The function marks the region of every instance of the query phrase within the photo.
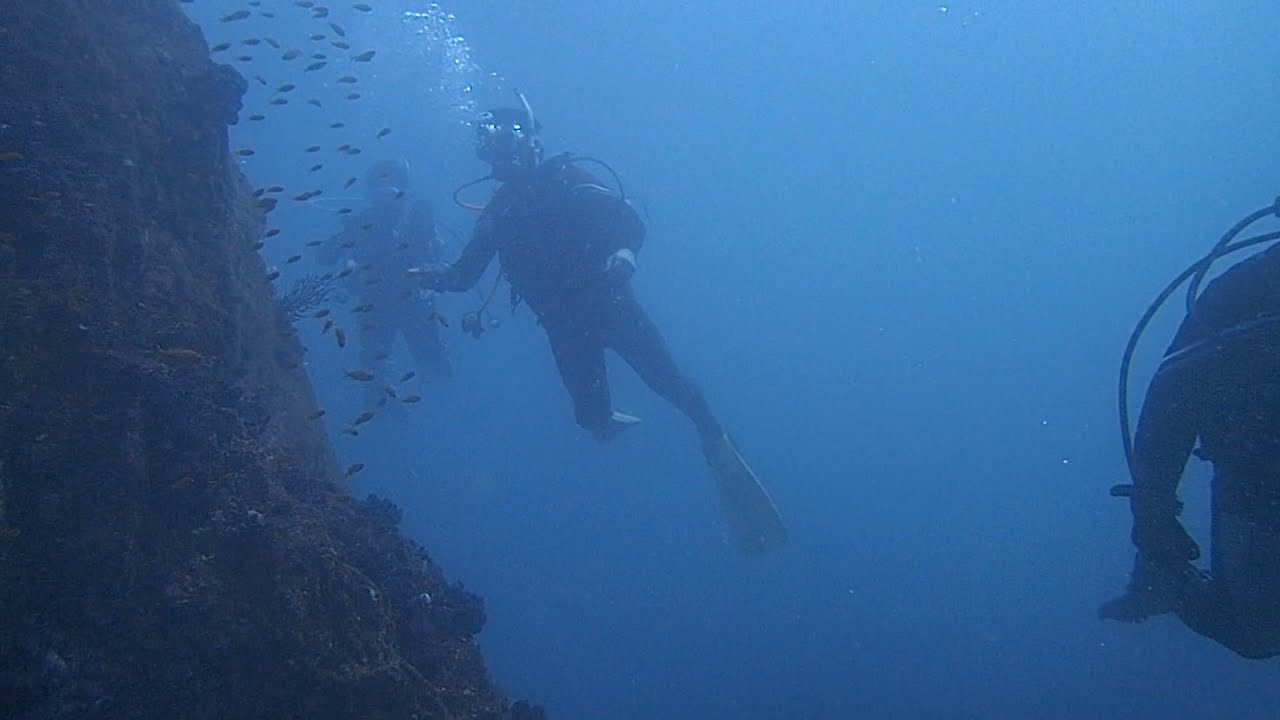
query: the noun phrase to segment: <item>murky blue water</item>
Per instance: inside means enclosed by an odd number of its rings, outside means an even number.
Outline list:
[[[313,321],[302,326],[311,372],[343,462],[366,463],[352,490],[386,495],[405,507],[405,526],[454,577],[485,597],[491,618],[480,639],[495,680],[512,694],[544,704],[553,718],[1275,718],[1280,711],[1276,664],[1244,661],[1166,618],[1131,627],[1097,622],[1094,608],[1122,588],[1131,559],[1127,507],[1106,492],[1125,477],[1114,407],[1116,370],[1128,331],[1156,292],[1238,218],[1277,195],[1280,94],[1273,93],[1280,8],[1267,3],[752,2],[636,3],[478,1],[437,5],[373,0],[368,14],[338,2],[324,20],[285,0],[262,2],[277,17],[218,22],[239,3],[201,0],[187,6],[213,43],[270,36],[281,47],[237,45],[217,55],[252,79],[244,113],[267,116],[232,128],[232,146],[256,149],[243,168],[254,184],[326,192],[312,203],[283,201],[263,256],[283,269],[282,286],[316,266],[283,261],[338,228],[337,208],[360,203],[359,187],[341,188],[378,158],[408,157],[456,255],[474,217],[449,202],[452,189],[487,172],[471,155],[468,121],[477,109],[514,102],[513,87],[528,93],[550,149],[598,155],[617,168],[649,225],[636,288],[685,369],[698,379],[791,524],[790,545],[767,559],[740,558],[728,537],[691,427],[615,362],[616,404],[646,421],[605,449],[576,427],[543,335],[526,308],[511,316],[499,290],[500,328],[477,341],[458,332],[455,320],[480,302],[474,294],[442,299],[457,376],[451,383],[414,386],[427,400],[396,416],[383,412],[356,438],[339,433],[365,399],[343,372],[357,362]],[[1160,315],[1138,357],[1134,385],[1142,387],[1178,316]],[[1195,468],[1184,485],[1188,526],[1205,540],[1205,468]],[[284,106],[269,103],[284,82],[297,84]],[[402,347],[390,367],[414,369]],[[328,66],[304,73],[319,52]]]

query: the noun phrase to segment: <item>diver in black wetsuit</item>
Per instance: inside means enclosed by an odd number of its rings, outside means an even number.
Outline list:
[[[484,210],[470,240],[456,263],[420,273],[425,288],[461,292],[473,287],[496,254],[515,294],[532,308],[547,333],[564,385],[573,399],[577,422],[603,443],[638,420],[613,409],[606,374],[604,349],[614,349],[656,393],[667,399],[693,421],[705,443],[718,439],[724,433],[695,383],[679,371],[660,332],[637,302],[630,283],[646,227],[629,203],[563,154],[541,162],[541,148],[523,110],[502,108],[485,114],[478,124],[477,155],[493,167],[492,177],[503,183]]]
[[[528,303],[545,329],[564,385],[573,400],[577,422],[603,444],[639,420],[613,409],[606,374],[605,349],[613,349],[635,370],[647,385],[692,420],[699,433],[705,458],[715,471],[735,534],[747,550],[760,553],[782,543],[786,533],[771,501],[722,428],[696,384],[679,370],[661,334],[635,298],[630,282],[645,235],[645,225],[621,193],[609,189],[566,154],[542,161],[542,148],[536,137],[538,126],[527,101],[520,95],[524,108],[503,108],[484,113],[477,124],[476,155],[493,168],[488,178],[502,183],[478,219],[473,235],[455,263],[417,269],[424,288],[458,292],[473,288],[496,254],[516,300]]]
[[[1113,487],[1113,494],[1130,498],[1134,521],[1132,539],[1138,551],[1127,593],[1099,608],[1099,617],[1135,623],[1155,614],[1173,612],[1193,630],[1250,659],[1280,655],[1280,244],[1236,265],[1212,282],[1197,300],[1194,282],[1188,302],[1190,308],[1148,389],[1133,442],[1130,463],[1133,484]],[[1210,572],[1203,572],[1192,565],[1200,550],[1179,521],[1178,484],[1198,437],[1200,445],[1195,454],[1214,463]],[[1280,237],[1278,232],[1230,245],[1231,240],[1250,223],[1277,211],[1274,206],[1255,213],[1233,229],[1212,252],[1167,289],[1163,298],[1194,271],[1201,280],[1211,260],[1233,249]],[[1150,311],[1129,345],[1126,363]]]

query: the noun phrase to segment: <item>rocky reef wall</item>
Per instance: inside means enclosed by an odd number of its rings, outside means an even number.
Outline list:
[[[316,407],[299,346],[253,248],[263,232],[263,211],[228,154],[226,124],[234,122],[245,82],[233,69],[211,63],[206,42],[173,0],[0,0],[0,437],[0,694],[10,718],[516,718],[542,715],[523,703],[511,705],[489,681],[473,637],[485,622],[481,600],[445,580],[423,550],[400,536],[398,510],[382,500],[356,501],[346,493],[324,430],[309,417]]]

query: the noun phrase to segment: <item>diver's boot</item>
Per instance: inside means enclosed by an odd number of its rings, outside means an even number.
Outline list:
[[[641,418],[621,412],[615,410],[604,427],[592,431],[594,437],[600,444],[606,444],[623,431],[640,423]]]

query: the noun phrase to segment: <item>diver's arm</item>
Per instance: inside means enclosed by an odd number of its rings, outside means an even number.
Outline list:
[[[1122,595],[1101,605],[1098,610],[1098,617],[1126,622],[1137,622],[1151,615],[1170,611],[1173,601],[1167,596],[1171,580],[1195,571],[1189,563],[1199,556],[1199,548],[1178,519],[1181,506],[1177,498],[1177,488],[1197,436],[1197,413],[1186,403],[1189,386],[1184,366],[1165,363],[1149,385],[1137,427],[1130,467],[1134,482],[1129,494],[1133,519],[1131,538],[1137,552],[1127,588]]]
[[[1194,410],[1186,395],[1189,384],[1174,367],[1158,372],[1149,386],[1136,428],[1133,452],[1133,469],[1136,489],[1147,495],[1172,498],[1176,493],[1182,473],[1193,448],[1197,435]]]
[[[343,246],[346,242],[350,233],[350,226],[345,226],[340,231],[316,248],[316,260],[322,267],[332,267],[347,254],[346,250]]]
[[[621,206],[617,211],[616,249],[606,257],[603,270],[606,276],[614,282],[631,279],[637,268],[637,256],[645,237],[645,226],[632,206],[624,200],[619,199],[615,201]]]
[[[464,248],[458,260],[453,263],[446,264],[441,268],[422,273],[421,281],[424,288],[439,291],[460,292],[468,290],[475,286],[496,253],[497,249],[497,235],[487,218],[482,217],[478,223],[471,239]]]
[[[592,243],[596,248],[597,258],[603,255],[604,259],[599,268],[605,275],[619,279],[630,279],[637,267],[637,256],[643,244],[646,233],[645,225],[633,207],[621,196],[590,178],[571,187],[573,210],[582,224],[583,231],[593,238]]]
[[[425,235],[424,250],[426,259],[431,262],[439,262],[443,253],[443,242],[436,228],[433,206],[426,198],[417,199],[413,207],[415,215],[412,227],[418,232]]]
[[[643,245],[646,235],[646,228],[643,221],[632,205],[624,199],[619,198],[615,201],[617,204],[616,217],[617,236],[621,249],[628,250],[634,255],[638,255]]]
[[[1132,459],[1134,486],[1131,504],[1134,520],[1132,538],[1142,557],[1154,562],[1176,562],[1190,560],[1198,556],[1198,549],[1177,519],[1180,508],[1177,491],[1181,478],[1198,436],[1204,396],[1202,380],[1205,368],[1166,362],[1156,374],[1149,385],[1136,428]],[[1188,317],[1170,349],[1171,354],[1199,336],[1198,330],[1189,326],[1195,322]]]
[[[1173,498],[1184,467],[1197,438],[1199,421],[1213,379],[1222,369],[1217,365],[1223,361],[1212,352],[1212,345],[1222,330],[1256,315],[1261,301],[1267,297],[1267,277],[1257,271],[1257,261],[1238,266],[1211,282],[1196,303],[1194,312],[1182,321],[1148,390],[1135,434],[1133,459],[1135,488],[1152,497]]]

